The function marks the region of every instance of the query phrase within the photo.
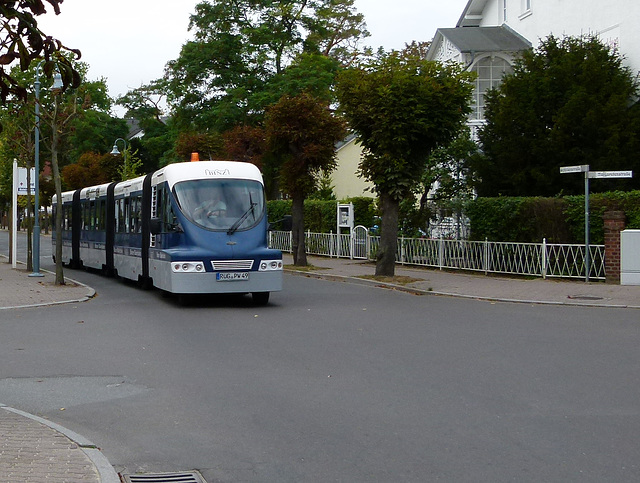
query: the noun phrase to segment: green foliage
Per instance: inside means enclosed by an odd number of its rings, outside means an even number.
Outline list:
[[[352,203],[354,207],[354,225],[356,226],[361,225],[365,227],[370,228],[376,224],[376,216],[378,215],[376,203],[375,199],[368,197],[352,197],[340,202],[343,203]]]
[[[469,217],[471,225],[471,239],[476,240],[506,241],[538,243],[545,237],[549,243],[584,243],[584,196],[567,196],[562,198],[516,197],[481,198],[468,202],[465,208],[465,214]],[[625,212],[627,217],[627,228],[640,229],[640,191],[622,192],[616,191],[590,195],[590,241],[595,244],[603,244],[603,216],[606,211],[619,210]]]
[[[305,216],[305,229],[315,233],[322,233],[337,232],[337,201],[333,200],[326,201],[318,200],[305,200],[304,210]],[[341,201],[341,203],[353,203],[354,207],[354,222],[355,226],[360,225],[370,228],[375,224],[376,209],[375,208],[375,200],[371,198],[361,197],[356,197]],[[283,218],[287,215],[291,215],[291,200],[273,200],[267,202],[267,209],[269,222],[274,223]],[[276,224],[275,229],[278,230],[282,228]]]
[[[354,0],[289,0],[284,2],[275,0],[212,0],[198,3],[189,23],[194,39],[184,44],[178,58],[168,63],[165,77],[169,103],[173,106],[181,128],[194,125],[198,130],[211,129],[223,131],[241,123],[258,124],[262,118],[266,107],[276,101],[284,94],[294,96],[307,89],[318,95],[316,87],[329,85],[337,62],[328,62],[327,58],[335,59],[339,64],[351,50],[351,44],[367,34],[361,14],[355,13]]]
[[[269,109],[265,122],[265,127],[267,142],[273,153],[281,162],[280,171],[281,188],[293,197],[301,195],[305,196],[313,191],[320,176],[334,169],[336,153],[334,145],[345,136],[344,122],[335,116],[321,99],[316,98],[309,94],[304,93],[295,97],[283,96],[280,101]]]
[[[123,181],[141,176],[143,174],[142,169],[143,164],[141,159],[138,156],[138,150],[132,150],[131,145],[128,145],[125,150],[122,157],[122,163],[118,166],[117,171],[119,179]]]
[[[120,158],[109,154],[101,154],[88,152],[81,155],[77,162],[67,165],[61,169],[61,175],[65,189],[73,190],[118,180],[120,179],[118,173]]]
[[[451,64],[444,65],[424,60],[407,49],[403,52],[382,53],[369,64],[339,72],[337,94],[341,109],[365,150],[360,166],[361,174],[374,184],[379,193],[388,193],[397,201],[407,196],[418,184],[426,168],[429,154],[440,145],[447,143],[457,135],[465,120],[472,88],[470,81],[472,76],[459,66]]]
[[[124,138],[128,131],[126,123],[123,119],[115,118],[103,111],[91,109],[80,110],[77,117],[72,121],[73,129],[66,144],[66,148],[63,152],[59,154],[60,160],[62,166],[75,162],[83,153],[90,152],[106,153],[110,150],[115,139]]]
[[[117,99],[117,104],[127,108],[125,118],[135,120],[144,132],[143,138],[129,140],[131,145],[138,152],[143,164],[143,172],[151,172],[177,159],[174,149],[177,133],[171,129],[172,121],[165,119],[161,104],[165,97],[165,80],[157,80],[132,90]]]
[[[568,228],[565,221],[564,210],[566,202],[560,198],[498,197],[500,198],[480,198],[467,202],[464,213],[470,219],[471,229],[470,238],[474,240],[483,240],[487,238],[492,241],[535,242],[539,242],[545,237],[549,242],[564,243],[574,242],[569,236]]]
[[[623,192],[618,190],[613,192],[590,194],[590,239],[593,244],[604,244],[603,221],[605,211],[623,211],[627,215],[627,228],[640,229],[640,191]],[[584,241],[584,196],[565,196],[567,204],[565,212],[573,238],[582,242]]]
[[[486,157],[473,165],[481,180],[478,189],[479,196],[554,196],[560,194],[580,194],[583,189],[581,179],[577,176],[560,175],[559,166],[590,164],[592,170],[639,170],[640,158],[636,155],[640,149],[640,106],[633,106],[633,100],[637,99],[638,85],[635,75],[623,66],[620,54],[610,49],[594,36],[558,38],[551,36],[542,41],[537,49],[525,52],[515,64],[513,74],[505,76],[500,87],[486,94],[486,124],[479,135]],[[593,190],[628,189],[640,187],[640,177],[629,180],[601,183]]]
[[[475,174],[471,168],[471,164],[479,155],[478,145],[471,139],[468,127],[464,126],[461,132],[452,142],[433,151],[429,160],[429,165],[432,169],[427,170],[423,178],[423,189],[425,193],[436,186],[430,198],[436,200],[461,201],[470,199],[474,196]]]
[[[3,20],[0,30],[2,31],[2,41],[0,45],[0,64],[4,66],[18,61],[17,68],[21,71],[26,71],[34,61],[41,59],[46,61],[42,67],[46,76],[51,77],[55,68],[60,72],[65,89],[69,87],[77,87],[81,82],[80,76],[64,53],[72,53],[79,59],[80,51],[65,47],[60,41],[43,33],[38,26],[36,17],[46,13],[45,4],[40,0],[29,0],[20,2],[2,2],[1,12]],[[25,87],[16,82],[15,77],[4,69],[0,69],[0,101],[4,104],[10,95],[23,101],[27,99],[27,91]],[[63,0],[46,0],[58,15],[60,12],[60,5]]]
[[[310,194],[309,199],[324,200],[324,201],[335,200],[334,186],[332,186],[330,173],[322,170],[320,174],[317,178],[317,183],[316,190]]]

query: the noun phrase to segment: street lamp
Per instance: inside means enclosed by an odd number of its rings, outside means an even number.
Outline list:
[[[34,84],[35,92],[35,161],[34,165],[35,171],[35,178],[34,182],[35,196],[34,202],[35,206],[35,217],[33,231],[33,251],[32,255],[33,273],[28,276],[37,277],[44,277],[40,272],[40,224],[39,219],[40,203],[39,199],[40,147],[40,89],[41,87],[40,78],[41,65],[46,61],[42,60],[37,64],[36,71],[36,76]],[[62,77],[58,70],[56,72],[51,90],[55,92],[61,90],[63,86]]]
[[[121,153],[119,150],[117,145],[118,141],[122,141],[124,145],[124,149],[122,155],[123,155],[124,167],[121,176],[124,176],[124,173],[126,173],[127,167],[127,145],[126,141],[122,138],[117,138],[114,143],[112,150],[109,154],[116,156],[120,155]]]
[[[119,150],[117,145],[118,141],[122,141],[124,144],[124,148],[125,154],[126,156],[126,151],[127,145],[126,141],[122,138],[117,138],[114,143],[112,150],[109,154],[116,156],[121,154]]]

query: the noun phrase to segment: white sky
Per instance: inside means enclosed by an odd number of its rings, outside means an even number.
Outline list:
[[[68,46],[82,50],[82,60],[89,65],[89,80],[106,78],[110,96],[114,98],[162,76],[166,62],[178,57],[181,47],[190,35],[187,29],[190,16],[199,0],[64,0],[59,17],[51,11],[38,18],[39,24],[45,33],[58,39]],[[371,35],[364,43],[375,48],[382,46],[387,50],[401,48],[412,40],[423,41],[431,40],[437,28],[455,26],[468,0],[355,0],[356,9],[365,16],[366,23]]]

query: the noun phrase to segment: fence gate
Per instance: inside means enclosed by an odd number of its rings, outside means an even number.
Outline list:
[[[352,240],[351,238],[352,247],[351,248],[352,258],[357,259],[368,259],[369,251],[369,244],[368,229],[361,225],[357,225],[352,231]]]

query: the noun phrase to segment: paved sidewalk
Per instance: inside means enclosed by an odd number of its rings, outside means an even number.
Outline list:
[[[476,273],[417,268],[398,265],[395,271],[397,281],[374,278],[376,264],[366,261],[309,256],[308,261],[314,269],[306,271],[298,271],[292,266],[293,260],[291,254],[283,254],[286,269],[291,273],[312,277],[354,282],[387,287],[423,295],[434,295],[451,296],[496,301],[547,304],[609,307],[640,308],[640,286],[630,286],[612,285],[601,282],[593,282],[587,283],[583,281],[513,277],[506,277]]]
[[[89,482],[94,483],[119,483],[119,477],[103,455],[91,442],[74,433],[46,420],[0,404],[0,483],[42,483],[48,481],[71,483]]]
[[[26,265],[19,262],[14,270],[6,257],[0,255],[0,310],[21,307],[30,307],[82,301],[87,300],[95,295],[94,289],[73,280],[65,276],[65,285],[55,285],[55,274],[49,271],[41,270],[42,277],[32,277],[30,272],[26,270]]]

